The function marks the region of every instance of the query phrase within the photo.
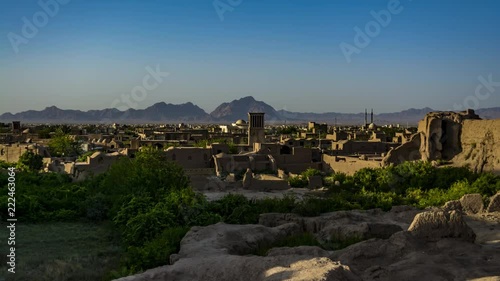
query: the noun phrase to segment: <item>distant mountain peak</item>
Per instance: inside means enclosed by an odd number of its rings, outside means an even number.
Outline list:
[[[256,101],[254,97],[252,96],[246,96],[241,98],[237,101],[249,102]]]
[[[161,106],[162,107],[168,105],[163,101],[159,102],[156,103],[152,105],[154,106]]]
[[[43,110],[60,110],[57,106],[53,105],[51,106],[47,107]]]
[[[30,110],[13,114],[8,112],[0,115],[0,122],[10,122],[14,120],[19,120],[23,122],[79,123],[98,122],[105,120],[119,123],[170,122],[234,122],[239,119],[247,120],[249,112],[265,112],[265,119],[268,123],[285,121],[294,122],[305,122],[310,121],[343,124],[362,124],[364,120],[364,113],[342,113],[330,112],[322,113],[300,112],[292,112],[285,110],[276,111],[273,107],[262,101],[257,101],[253,96],[246,96],[238,99],[220,104],[214,111],[208,114],[202,109],[191,102],[180,104],[167,103],[162,101],[144,109],[129,109],[124,112],[114,108],[109,108],[101,110],[90,110],[86,111],[61,109],[55,106],[50,106],[38,111]],[[419,109],[414,108],[392,113],[376,113],[374,122],[379,125],[388,124],[401,124],[410,123],[415,124],[429,112],[436,111],[428,107]],[[500,118],[500,107],[477,109],[476,112],[481,118],[494,119]]]
[[[257,101],[251,96],[247,96],[242,98],[233,100],[232,102],[226,103],[228,102],[223,103],[216,108],[210,115],[214,118],[218,120],[225,121],[235,121],[241,119],[246,120],[248,112],[262,112],[266,114],[266,120],[281,120],[279,113],[271,106],[262,101]]]

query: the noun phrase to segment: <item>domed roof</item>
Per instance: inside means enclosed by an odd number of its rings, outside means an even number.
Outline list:
[[[372,124],[369,124],[368,128],[371,130],[373,130],[377,128],[377,127],[374,123],[370,123]]]
[[[241,119],[238,120],[234,123],[237,125],[246,125],[247,123],[245,120]]]

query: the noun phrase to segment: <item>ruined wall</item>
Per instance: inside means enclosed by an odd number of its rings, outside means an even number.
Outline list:
[[[0,160],[11,163],[17,163],[19,159],[22,154],[28,150],[27,145],[19,144],[15,144],[11,145],[0,145]]]
[[[475,171],[491,171],[497,174],[500,174],[500,119],[494,120],[465,120],[462,125],[460,140],[462,151],[452,159],[453,165],[458,166],[468,165]]]
[[[420,152],[421,142],[424,138],[423,133],[418,133],[411,136],[409,141],[389,151],[386,156],[382,161],[382,165],[385,166],[389,164],[400,164],[406,161],[410,161],[419,160],[423,158]]]
[[[462,132],[462,125],[465,120],[480,120],[479,116],[475,114],[473,110],[468,110],[461,112],[432,112],[427,114],[419,123],[418,128],[418,132],[412,136],[410,141],[390,151],[383,161],[383,165],[398,164],[410,160],[417,160],[430,161],[442,159],[445,160],[450,160],[462,151],[460,140]],[[418,150],[415,148],[419,144]]]
[[[411,141],[391,150],[383,160],[383,165],[397,164],[410,160],[420,160],[429,161],[442,159],[450,161],[452,166],[461,166],[468,165],[473,170],[477,172],[490,171],[500,174],[500,148],[498,145],[500,142],[500,119],[494,120],[482,120],[475,114],[473,110],[468,110],[464,112],[432,112],[426,115],[424,119],[419,122],[418,133],[412,136]]]
[[[341,172],[349,175],[353,175],[357,171],[363,168],[376,168],[380,167],[380,161],[370,161],[360,160],[354,157],[340,157],[345,159],[345,161],[335,161],[336,156],[332,156],[323,154],[323,170],[326,172]]]
[[[167,159],[174,161],[185,169],[210,168],[210,161],[212,156],[211,149],[207,148],[203,148],[179,147],[180,148],[169,147],[165,153]]]

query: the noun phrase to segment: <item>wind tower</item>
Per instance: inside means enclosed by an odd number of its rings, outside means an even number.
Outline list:
[[[248,145],[252,147],[256,143],[264,143],[265,141],[264,115],[266,113],[259,113],[249,112],[248,115]]]

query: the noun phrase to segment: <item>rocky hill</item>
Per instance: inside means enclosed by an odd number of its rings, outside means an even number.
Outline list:
[[[6,113],[0,115],[0,121],[7,122],[18,120],[24,122],[51,123],[142,123],[191,122],[204,123],[217,122],[232,123],[239,119],[247,120],[247,112],[264,112],[266,123],[302,123],[310,121],[323,122],[330,124],[349,125],[360,125],[364,123],[365,113],[340,113],[336,112],[314,113],[295,112],[284,110],[277,111],[271,106],[262,101],[258,101],[249,96],[229,102],[224,102],[209,114],[196,105],[190,102],[182,104],[174,104],[162,102],[153,105],[145,109],[130,109],[123,111],[116,109],[91,110],[87,111],[73,110],[66,110],[51,106],[39,111],[30,110],[14,114]],[[379,125],[390,124],[415,125],[428,113],[435,110],[427,107],[422,109],[410,109],[399,112],[374,114],[374,122]],[[475,110],[477,114],[486,119],[500,118],[500,107]]]
[[[172,122],[206,122],[210,120],[210,116],[202,109],[191,103],[177,104],[179,105],[161,102],[144,109],[129,109],[125,111],[120,111],[116,109],[91,110],[87,111],[73,110],[66,110],[60,109],[54,106],[48,107],[40,111],[31,110],[14,114],[6,113],[0,115],[0,120],[8,122],[13,120],[17,120],[25,122],[50,123],[95,123],[99,122],[110,123],[125,123]]]
[[[248,112],[264,112],[265,114],[266,121],[276,121],[281,120],[281,118],[277,111],[271,106],[264,102],[255,100],[252,96],[248,96],[237,100],[234,100],[228,103],[223,103],[220,105],[213,111],[210,114],[215,120],[220,121],[235,121],[239,119],[248,120]]]

